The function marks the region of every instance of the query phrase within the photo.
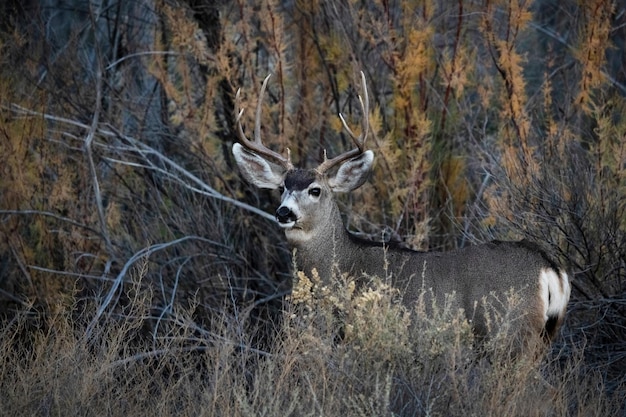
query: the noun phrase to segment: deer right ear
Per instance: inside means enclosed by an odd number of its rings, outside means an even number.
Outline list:
[[[254,153],[247,150],[239,143],[234,143],[232,150],[236,162],[244,178],[249,182],[260,188],[276,189],[283,183],[286,170],[284,167],[270,162]]]

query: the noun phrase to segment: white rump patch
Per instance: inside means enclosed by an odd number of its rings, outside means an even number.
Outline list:
[[[540,273],[540,293],[544,306],[544,320],[548,320],[549,317],[563,317],[569,300],[571,289],[568,276],[564,271],[559,274],[553,268],[543,268]]]

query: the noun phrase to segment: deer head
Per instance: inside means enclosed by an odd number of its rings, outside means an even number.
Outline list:
[[[262,85],[256,110],[254,140],[248,140],[241,126],[240,91],[235,95],[236,119],[239,141],[233,145],[233,155],[244,177],[251,183],[261,188],[275,189],[282,188],[281,204],[276,212],[276,218],[280,226],[284,228],[288,240],[293,244],[303,243],[318,236],[323,238],[328,222],[336,220],[336,205],[333,198],[334,192],[349,192],[359,187],[365,182],[373,164],[374,156],[372,150],[365,150],[365,142],[369,129],[369,104],[365,76],[361,71],[361,79],[363,95],[359,97],[363,115],[361,133],[357,136],[348,126],[342,114],[338,114],[344,127],[356,147],[329,160],[324,152],[324,161],[314,169],[297,169],[292,165],[289,149],[286,157],[264,146],[261,139],[261,110],[263,97],[270,75],[265,79]]]

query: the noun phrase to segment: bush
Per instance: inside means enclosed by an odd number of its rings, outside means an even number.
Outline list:
[[[4,415],[70,415],[86,413],[97,415],[287,415],[499,415],[570,415],[573,411],[588,416],[618,415],[623,410],[624,386],[613,387],[611,394],[596,388],[603,383],[599,371],[589,371],[582,349],[569,352],[555,350],[541,361],[511,361],[501,339],[478,349],[472,347],[473,336],[463,313],[444,305],[433,309],[418,302],[411,322],[407,309],[396,301],[397,292],[373,278],[371,286],[355,292],[352,278],[344,276],[337,280],[330,299],[323,285],[308,286],[312,279],[299,275],[297,283],[299,298],[285,314],[272,347],[265,351],[256,350],[232,315],[226,314],[211,323],[210,332],[193,321],[191,309],[175,311],[167,331],[148,337],[140,330],[150,322],[151,294],[141,290],[141,271],[135,271],[135,294],[122,321],[112,317],[100,322],[95,338],[85,338],[84,323],[93,319],[96,309],[88,306],[76,317],[72,309],[61,311],[38,329],[32,329],[32,319],[25,311],[4,328],[0,340],[0,386]]]

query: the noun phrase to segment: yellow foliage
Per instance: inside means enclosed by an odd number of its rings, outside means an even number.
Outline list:
[[[512,49],[508,40],[498,40],[495,45],[499,53],[499,65],[505,76],[506,90],[503,92],[506,96],[503,101],[509,104],[503,109],[505,118],[513,120],[518,127],[519,137],[523,144],[526,143],[530,126],[530,122],[525,110],[526,100],[525,88],[526,84],[523,75],[523,64],[526,60]]]
[[[171,34],[170,45],[173,49],[192,56],[202,65],[207,65],[212,58],[212,55],[208,49],[207,42],[204,32],[200,29],[196,20],[191,16],[186,8],[174,7],[164,3],[157,6],[159,6],[164,16]],[[183,60],[178,61],[183,63]]]
[[[596,159],[597,163],[596,169],[603,180],[609,183],[614,187],[614,191],[626,194],[626,119],[623,118],[616,124],[613,112],[620,114],[626,114],[626,100],[616,96],[611,102],[604,106],[600,105],[593,105],[593,102],[589,103],[592,114],[597,125],[595,132],[598,142],[590,144],[592,152],[597,155]]]
[[[605,62],[605,51],[609,44],[608,40],[611,29],[611,22],[613,13],[614,5],[612,1],[604,0],[593,0],[581,3],[586,18],[584,24],[581,35],[581,41],[578,49],[574,51],[574,55],[578,60],[582,67],[582,75],[579,86],[580,90],[576,100],[583,110],[589,113],[592,109],[591,103],[593,90],[606,81],[602,68]]]
[[[532,19],[533,17],[530,7],[532,6],[532,1],[522,0],[509,0],[505,2],[509,9],[509,21],[511,22],[511,26],[513,30],[516,34],[521,30],[523,30]]]
[[[447,158],[442,164],[441,170],[445,175],[444,179],[447,192],[452,201],[453,213],[456,217],[460,217],[464,214],[464,210],[470,197],[470,190],[468,181],[466,177],[466,165],[465,158],[459,156]]]
[[[38,146],[33,142],[44,136],[45,123],[42,117],[30,117],[18,118],[10,117],[8,110],[2,109],[0,121],[0,163],[2,175],[0,175],[0,195],[2,195],[2,206],[7,209],[29,209],[34,207],[29,203],[32,196],[39,196],[40,186],[40,176],[45,168],[44,161],[45,157],[43,143]],[[14,95],[11,90],[11,80],[0,78],[0,97],[6,100],[7,106]]]
[[[442,64],[442,69],[445,75],[446,80],[442,80],[442,84],[451,88],[459,96],[463,94],[465,87],[469,82],[468,76],[471,66],[472,51],[462,45],[453,57],[444,56]]]
[[[399,60],[398,67],[401,82],[400,89],[408,95],[409,91],[414,91],[412,87],[414,86],[418,78],[433,70],[434,66],[432,43],[433,43],[433,27],[431,26],[417,28],[411,27],[407,28],[408,32],[405,36],[407,43]]]

